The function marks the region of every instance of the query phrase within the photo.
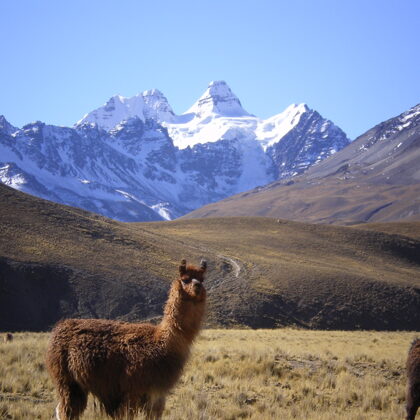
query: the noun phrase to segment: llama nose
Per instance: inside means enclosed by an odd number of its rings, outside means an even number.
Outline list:
[[[200,281],[196,279],[192,279],[192,283],[194,287],[199,288],[201,287],[201,283]]]

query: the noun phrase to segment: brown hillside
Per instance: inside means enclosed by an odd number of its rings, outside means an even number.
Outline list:
[[[407,220],[420,220],[420,184],[406,186],[372,185],[332,179],[325,179],[318,182],[295,181],[288,186],[287,183],[271,185],[260,190],[254,190],[237,195],[216,203],[207,205],[186,215],[182,219],[213,217],[251,216],[259,216],[285,218],[292,220],[314,223],[348,225],[369,222],[381,222]]]
[[[390,223],[389,234],[377,226],[357,228],[307,224],[266,218],[245,218],[182,220],[170,222],[128,224],[116,222],[87,212],[41,200],[0,185],[1,202],[0,213],[0,330],[36,329],[46,329],[60,318],[69,316],[118,318],[133,320],[154,318],[160,315],[169,285],[181,256],[194,261],[206,256],[210,268],[207,283],[209,294],[208,324],[212,325],[266,327],[293,325],[311,328],[418,329],[420,322],[420,223],[400,225]]]

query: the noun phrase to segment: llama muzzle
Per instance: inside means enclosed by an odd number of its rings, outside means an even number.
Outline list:
[[[196,279],[192,279],[192,283],[194,290],[196,294],[200,294],[199,293],[201,290],[202,286],[202,282]]]

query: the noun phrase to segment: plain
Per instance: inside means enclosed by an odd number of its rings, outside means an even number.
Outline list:
[[[375,420],[403,418],[405,395],[405,361],[409,345],[416,334],[410,332],[338,331],[315,331],[285,328],[269,330],[203,330],[192,351],[192,357],[185,370],[181,380],[169,396],[163,420],[199,419],[204,420],[233,420],[242,418],[263,420],[286,419],[330,420],[334,419]],[[44,364],[48,333],[15,333],[13,343],[0,343],[0,418],[27,420],[52,418],[56,398]],[[83,420],[98,420],[102,418],[91,401]]]

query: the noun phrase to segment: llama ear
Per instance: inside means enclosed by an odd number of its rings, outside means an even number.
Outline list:
[[[180,266],[179,267],[179,271],[181,275],[185,274],[186,270],[186,259],[182,259],[181,262]]]
[[[203,259],[204,260],[201,260],[200,266],[203,272],[206,271],[207,267],[207,261]]]

